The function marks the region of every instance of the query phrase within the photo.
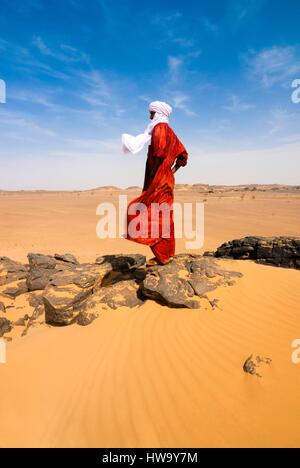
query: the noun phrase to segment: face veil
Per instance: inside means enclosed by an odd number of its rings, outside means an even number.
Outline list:
[[[152,101],[149,106],[149,111],[156,112],[154,117],[143,133],[136,136],[133,136],[129,134],[122,134],[122,147],[124,153],[130,153],[135,154],[141,151],[145,145],[150,142],[153,130],[158,123],[169,123],[169,117],[172,112],[172,107],[166,103],[161,101]]]

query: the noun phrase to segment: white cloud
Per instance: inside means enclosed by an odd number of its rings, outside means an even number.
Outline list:
[[[59,51],[54,51],[47,46],[43,39],[39,36],[34,37],[32,43],[39,51],[42,55],[47,56],[59,61],[67,63],[84,62],[89,63],[89,58],[86,54],[81,52],[74,47],[66,44],[61,44],[59,47]]]
[[[229,104],[226,106],[223,108],[233,113],[241,113],[251,109],[255,107],[255,106],[246,102],[243,102],[239,96],[232,94],[229,99]]]
[[[194,116],[197,114],[189,108],[188,103],[190,99],[191,98],[187,95],[179,91],[173,93],[172,98],[172,103],[175,108],[183,111],[186,115],[190,116]]]
[[[58,79],[65,80],[69,79],[69,75],[52,67],[44,62],[39,60],[34,57],[29,49],[15,44],[15,43],[1,39],[0,40],[0,49],[2,52],[2,62],[8,62],[13,68],[18,70],[18,72],[26,73],[27,75],[31,75],[38,71],[38,72]]]
[[[112,98],[110,88],[108,83],[100,71],[94,70],[90,72],[80,72],[78,75],[78,83],[80,86],[79,97],[84,101],[90,105],[94,107],[103,107],[108,106]]]
[[[277,84],[290,84],[290,80],[296,77],[300,72],[300,59],[296,47],[291,46],[279,47],[274,46],[274,47],[264,49],[257,53],[253,51],[245,58],[249,69],[250,77],[259,81],[264,87],[269,88]]]
[[[41,38],[42,37],[35,37],[33,40],[33,45],[38,48],[38,49],[43,55],[54,56],[53,52],[49,49]]]

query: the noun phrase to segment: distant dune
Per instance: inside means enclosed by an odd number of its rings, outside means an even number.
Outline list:
[[[195,191],[207,193],[229,192],[250,191],[261,191],[266,192],[270,191],[285,192],[296,192],[300,193],[300,185],[269,184],[254,184],[232,185],[216,185],[202,184],[176,184],[174,188],[178,191]],[[126,188],[122,188],[115,186],[99,186],[99,187],[82,190],[43,190],[39,189],[25,190],[0,190],[0,193],[66,193],[75,193],[111,191],[137,190],[138,191],[142,190],[142,187],[138,186],[130,186]]]

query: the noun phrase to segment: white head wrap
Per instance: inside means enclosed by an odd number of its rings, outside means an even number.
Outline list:
[[[155,101],[149,104],[149,111],[155,112],[155,116],[145,130],[143,134],[140,134],[135,137],[131,135],[127,134],[122,134],[122,145],[124,153],[131,153],[135,154],[142,150],[145,144],[151,140],[151,136],[154,128],[157,124],[162,123],[169,123],[169,117],[172,112],[172,107],[167,104],[167,103],[159,101]]]

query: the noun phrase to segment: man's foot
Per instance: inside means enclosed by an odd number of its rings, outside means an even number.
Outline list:
[[[149,266],[153,266],[160,265],[160,264],[157,258],[155,257],[149,260],[148,261],[146,265],[147,267]]]
[[[148,267],[149,266],[154,266],[161,265],[161,266],[169,264],[173,259],[173,257],[169,257],[171,258],[169,260],[165,262],[161,262],[155,257],[151,259],[147,262],[146,266]]]

